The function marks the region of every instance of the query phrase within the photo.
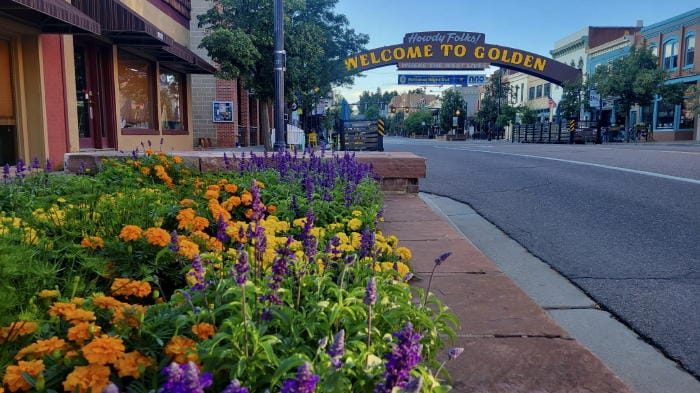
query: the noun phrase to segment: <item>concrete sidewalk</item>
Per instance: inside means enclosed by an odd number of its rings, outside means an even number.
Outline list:
[[[385,220],[380,227],[384,233],[397,235],[401,245],[409,247],[413,253],[412,263],[416,277],[412,284],[425,288],[436,257],[449,250],[453,253],[437,270],[432,282],[432,292],[453,310],[461,321],[457,342],[452,346],[465,348],[464,353],[457,359],[446,364],[453,378],[453,392],[506,392],[510,393],[527,392],[633,392],[604,363],[562,328],[506,274],[448,221],[447,217],[432,209],[425,200],[415,194],[386,194],[385,199]]]

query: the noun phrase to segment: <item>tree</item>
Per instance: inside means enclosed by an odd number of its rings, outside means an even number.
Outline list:
[[[460,94],[454,89],[448,89],[443,92],[442,97],[442,104],[439,118],[440,124],[440,128],[445,131],[453,129],[453,117],[458,116],[458,124],[464,124],[464,120],[466,116],[465,106],[465,102],[461,94]],[[456,114],[459,109],[459,115]]]
[[[584,85],[580,77],[573,81],[564,83],[563,88],[563,95],[558,105],[560,114],[563,118],[570,119],[579,118],[580,112],[583,104],[587,106],[588,100],[583,100],[582,95],[585,90]]]
[[[673,104],[681,103],[685,86],[681,84],[666,85],[665,81],[670,77],[666,71],[658,68],[658,59],[650,50],[643,47],[637,48],[633,47],[628,55],[614,60],[608,67],[599,67],[590,79],[591,86],[598,90],[602,97],[614,97],[616,101],[616,107],[619,114],[628,122],[627,114],[633,105],[647,106],[651,104],[658,93],[664,99]],[[627,128],[631,124],[625,124]]]
[[[352,54],[363,50],[369,39],[367,35],[357,33],[350,27],[346,16],[333,13],[337,0],[309,0],[305,1],[287,1],[285,9],[285,48],[287,56],[285,79],[285,96],[288,100],[296,96],[304,113],[308,113],[317,100],[330,92],[331,86],[352,84],[353,77],[347,71],[344,65],[344,59]],[[212,0],[213,6],[204,14],[199,16],[199,26],[207,26],[207,32],[200,45],[219,66],[217,77],[228,79],[239,78],[244,87],[250,91],[253,96],[261,100],[261,130],[269,137],[270,126],[267,114],[274,96],[273,51],[274,47],[273,0]],[[270,149],[269,138],[265,138],[266,148]]]
[[[503,81],[503,74],[506,72],[502,69],[498,69],[489,79],[489,83],[485,86],[485,92],[481,102],[480,109],[476,114],[477,122],[480,126],[481,130],[489,130],[494,126],[502,127],[508,124],[508,116],[501,116],[501,112],[507,105],[508,100],[511,94],[509,83]]]
[[[431,125],[433,120],[432,115],[432,111],[428,110],[419,110],[410,113],[406,119],[404,125],[408,133],[411,134],[426,135]]]
[[[378,88],[373,94],[368,91],[364,91],[360,96],[358,102],[358,110],[361,115],[364,115],[365,119],[373,120],[378,119],[382,111],[386,111],[392,98],[398,95],[397,91],[386,92],[382,92],[380,88]]]

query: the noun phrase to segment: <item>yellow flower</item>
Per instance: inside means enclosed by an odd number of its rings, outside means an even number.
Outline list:
[[[125,353],[119,356],[114,365],[117,370],[120,377],[131,377],[137,379],[141,377],[141,370],[154,365],[151,359],[143,355],[137,351],[132,351],[134,352]]]
[[[194,341],[186,337],[180,336],[173,336],[165,348],[165,352],[168,356],[172,357],[174,361],[180,364],[184,364],[190,361],[196,362],[197,358],[197,354],[195,349],[196,345]]]
[[[163,247],[167,246],[171,240],[171,236],[165,229],[152,227],[145,230],[144,235],[149,243],[156,246]]]
[[[411,250],[405,247],[400,247],[396,249],[395,253],[401,260],[406,261],[411,260],[412,256]]]
[[[85,359],[91,364],[97,364],[101,365],[110,364],[114,362],[118,356],[124,353],[125,347],[121,338],[115,337],[111,337],[107,335],[103,335],[100,337],[95,338],[89,343],[82,347],[82,352]]]
[[[192,332],[200,338],[204,340],[209,338],[213,336],[216,332],[216,327],[208,323],[203,322],[196,325],[192,326]]]
[[[354,217],[359,217],[363,215],[363,212],[361,211],[356,210],[352,211],[353,218]]]
[[[3,380],[3,384],[8,386],[8,388],[11,392],[22,391],[28,391],[32,389],[32,385],[27,382],[23,376],[24,372],[34,378],[37,378],[44,371],[45,367],[42,360],[33,360],[31,361],[19,361],[17,366],[13,365],[7,367]]]
[[[361,229],[363,223],[362,222],[362,221],[356,218],[352,218],[348,223],[347,225],[350,230],[353,231],[357,231]]]
[[[392,270],[396,267],[398,274],[403,280],[406,276],[410,271],[409,266],[401,262],[395,262],[397,263],[389,262],[383,262],[374,266],[375,271],[383,271]]]
[[[141,238],[143,232],[141,228],[135,225],[125,225],[122,229],[119,236],[122,240],[127,241],[137,240]]]
[[[93,392],[102,392],[105,387],[109,384],[110,368],[104,365],[90,364],[86,366],[76,366],[71,373],[67,375],[66,379],[63,383],[64,390],[70,392],[87,393],[88,391]]]

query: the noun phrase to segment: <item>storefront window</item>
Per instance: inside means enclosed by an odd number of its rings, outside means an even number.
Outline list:
[[[153,97],[154,75],[154,67],[153,63],[124,51],[119,51],[118,56],[118,69],[120,116],[121,129],[135,128],[144,129],[154,129],[153,111],[154,103]]]
[[[660,101],[658,105],[657,119],[657,123],[655,128],[659,129],[666,128],[673,128],[673,124],[674,114],[675,105],[670,104]]]
[[[695,113],[693,109],[693,100],[692,96],[687,98],[683,102],[681,110],[681,115],[679,129],[695,129]]]
[[[161,128],[164,130],[185,130],[183,119],[182,108],[185,108],[183,100],[184,94],[184,75],[166,70],[161,70],[160,77],[160,114]]]
[[[663,64],[663,68],[669,70],[673,70],[677,68],[678,64],[678,42],[675,40],[668,40],[664,45],[664,50],[663,57],[664,55]]]

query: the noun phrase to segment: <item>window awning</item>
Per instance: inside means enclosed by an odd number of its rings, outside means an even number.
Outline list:
[[[149,55],[173,70],[185,73],[196,73],[211,74],[217,70],[206,61],[184,46],[178,43],[151,23],[118,0],[72,0],[76,6],[100,22],[102,29],[102,35],[108,37],[119,47],[132,48]]]
[[[0,15],[7,16],[18,21],[38,27],[44,33],[69,34],[80,33],[91,33],[99,35],[101,30],[99,23],[64,0],[7,0],[0,2]]]

